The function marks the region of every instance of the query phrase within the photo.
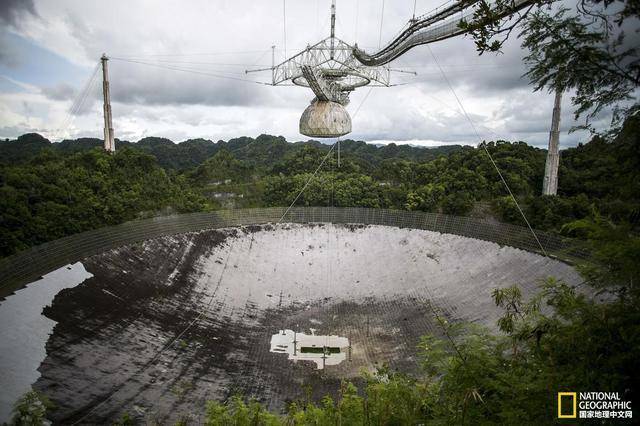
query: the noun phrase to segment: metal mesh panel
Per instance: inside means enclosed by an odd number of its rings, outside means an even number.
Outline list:
[[[204,213],[195,213],[151,218],[93,230],[66,237],[37,246],[0,260],[0,296],[4,296],[14,289],[62,266],[117,247],[159,237],[196,231],[254,224],[277,223],[285,212],[283,207],[226,210]],[[301,223],[326,222],[344,224],[370,224],[420,229],[479,239],[539,253],[539,246],[527,228],[509,224],[485,221],[480,219],[429,213],[381,209],[322,207],[297,207],[289,209],[282,222]],[[547,253],[567,261],[588,259],[588,253],[574,241],[543,232],[536,232]]]

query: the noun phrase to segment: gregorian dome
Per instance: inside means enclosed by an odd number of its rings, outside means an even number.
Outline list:
[[[350,133],[352,128],[351,123],[351,119],[344,106],[339,103],[330,101],[322,101],[315,99],[305,110],[300,118],[299,127],[300,133],[309,137],[326,138],[338,137]]]

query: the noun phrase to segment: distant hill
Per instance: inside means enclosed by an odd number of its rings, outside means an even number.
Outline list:
[[[462,145],[446,145],[435,147],[419,147],[408,145],[398,145],[394,143],[380,146],[381,145],[368,144],[362,141],[356,141],[348,139],[341,142],[341,151],[347,154],[352,154],[357,157],[376,165],[381,161],[387,159],[400,159],[419,162],[430,161],[442,155],[446,155],[462,150]]]
[[[116,139],[116,149],[129,147],[149,153],[156,157],[160,166],[182,172],[199,166],[222,149],[226,149],[236,158],[245,162],[253,167],[269,169],[286,157],[300,151],[306,146],[312,146],[327,150],[330,146],[314,140],[303,142],[288,142],[284,137],[262,134],[256,138],[242,137],[216,142],[205,139],[191,139],[178,143],[165,138],[153,137],[145,137],[136,143]],[[390,159],[399,159],[418,162],[428,161],[461,150],[461,145],[451,145],[429,148],[392,144],[380,146],[347,139],[341,142],[341,151],[345,154],[357,158],[371,166],[377,166],[382,161]],[[85,151],[102,146],[102,140],[95,138],[82,138],[54,143],[36,133],[30,133],[21,136],[14,140],[0,141],[0,164],[12,164],[26,162],[44,150],[50,150],[64,155]]]
[[[37,133],[29,133],[21,136],[14,140],[0,141],[0,164],[13,164],[23,162],[38,154],[41,151],[50,147],[51,145],[50,141]]]

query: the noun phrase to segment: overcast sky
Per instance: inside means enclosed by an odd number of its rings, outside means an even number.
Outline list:
[[[55,141],[68,137],[102,137],[101,76],[99,72],[78,114],[70,119],[68,111],[91,76],[103,51],[112,58],[109,62],[115,137],[135,141],[146,136],[161,136],[177,141],[198,137],[215,140],[265,133],[284,136],[291,141],[309,139],[297,133],[299,117],[314,95],[310,90],[301,87],[260,85],[234,78],[269,82],[270,72],[245,75],[244,69],[271,65],[271,46],[276,45],[276,60],[285,59],[285,28],[287,56],[329,35],[329,0],[230,0],[134,1],[0,0],[0,137],[14,137],[27,132],[38,132]],[[553,100],[551,93],[534,93],[525,79],[519,40],[514,39],[505,46],[503,55],[477,55],[472,39],[460,37],[430,45],[483,139],[521,140],[542,147],[547,143]],[[352,94],[349,109],[353,118],[353,132],[347,137],[369,141],[437,145],[458,143],[476,144],[479,139],[459,111],[453,95],[433,61],[427,46],[419,46],[391,64],[393,68],[415,71],[419,74],[392,73],[393,83],[410,83],[398,87],[361,89]],[[383,0],[337,0],[337,37],[370,50],[391,39],[413,14],[414,0],[386,0],[382,14]],[[584,132],[566,133],[573,123],[569,94],[563,100],[561,147],[572,146],[589,138]],[[441,4],[443,0],[417,0],[417,14],[426,12]],[[164,67],[182,68],[215,75],[204,75],[168,69]],[[155,64],[161,67],[122,61],[116,57]]]

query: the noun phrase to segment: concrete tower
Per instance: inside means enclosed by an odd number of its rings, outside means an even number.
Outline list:
[[[550,134],[549,138],[548,151],[545,168],[545,172],[543,184],[543,195],[557,195],[559,160],[559,132],[561,105],[562,91],[561,89],[556,89]]]
[[[108,68],[107,64],[108,58],[104,53],[101,58],[103,77],[103,99],[104,103],[103,107],[104,113],[104,149],[111,153],[115,152],[115,145],[111,110],[110,97],[108,73]]]

